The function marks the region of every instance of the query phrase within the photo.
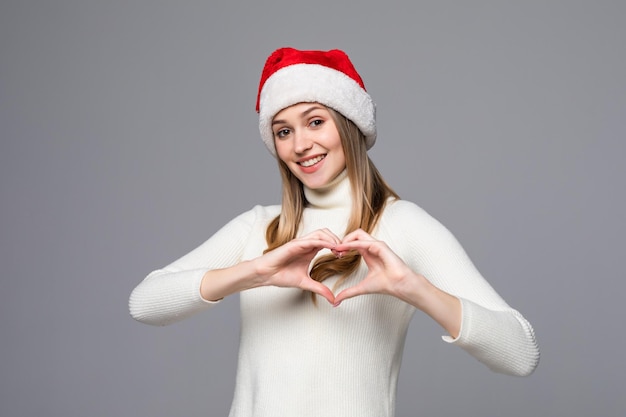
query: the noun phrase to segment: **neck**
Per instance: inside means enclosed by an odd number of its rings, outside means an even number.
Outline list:
[[[313,208],[329,208],[350,207],[351,205],[352,198],[350,181],[347,174],[347,170],[344,170],[334,179],[330,183],[323,187],[318,189],[312,189],[305,186],[304,189],[304,193],[309,206]]]

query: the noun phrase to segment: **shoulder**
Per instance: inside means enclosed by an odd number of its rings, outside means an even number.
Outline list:
[[[208,252],[215,251],[215,245],[222,247],[227,246],[233,248],[239,245],[246,245],[252,241],[263,240],[267,226],[280,212],[280,206],[265,206],[257,205],[244,212],[234,217],[213,234],[201,247],[204,249],[209,248]]]
[[[232,218],[220,228],[217,234],[223,237],[230,234],[235,235],[248,234],[256,230],[265,228],[280,212],[280,206],[266,206],[256,205],[248,210],[239,214]]]
[[[474,270],[468,257],[460,243],[449,229],[418,205],[408,201],[398,200],[388,204],[378,225],[377,238],[385,242],[414,270],[423,274],[436,282],[441,278],[441,271],[446,268],[462,265],[464,274]]]
[[[410,201],[398,199],[393,199],[388,202],[382,214],[381,220],[388,223],[391,225],[396,224],[400,224],[404,221],[431,221],[435,219],[421,207]]]
[[[281,211],[281,205],[269,205],[265,206],[261,205],[256,205],[248,212],[253,212],[257,216],[263,218],[271,217],[272,218],[276,217]]]
[[[280,214],[281,209],[281,205],[267,205],[269,206],[256,205],[247,211],[240,214],[230,222],[256,224],[260,223],[265,224],[269,223],[273,219]]]
[[[396,239],[403,236],[407,239],[421,241],[422,243],[431,242],[438,240],[449,240],[453,237],[450,231],[440,222],[423,208],[409,200],[390,200],[385,208],[379,224],[380,232],[388,236],[392,236]]]

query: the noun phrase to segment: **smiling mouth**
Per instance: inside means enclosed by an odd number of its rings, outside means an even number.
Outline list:
[[[326,157],[326,154],[323,154],[310,159],[304,161],[298,162],[298,165],[305,167],[309,167],[314,165],[322,160]]]

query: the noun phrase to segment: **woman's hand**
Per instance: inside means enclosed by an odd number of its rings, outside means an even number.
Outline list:
[[[347,235],[339,245],[335,246],[334,251],[338,256],[347,251],[356,250],[362,256],[368,267],[369,271],[365,278],[355,286],[343,290],[336,296],[334,305],[338,306],[342,301],[356,296],[375,293],[392,295],[416,307],[428,315],[448,331],[451,336],[456,338],[460,330],[461,320],[461,305],[459,299],[434,286],[422,275],[416,273],[407,266],[384,242],[377,240],[364,231],[359,229]]]
[[[339,305],[343,300],[365,294],[389,294],[404,299],[402,295],[407,286],[407,282],[413,279],[419,279],[417,275],[391,250],[385,242],[377,240],[361,229],[359,229],[347,235],[340,244],[333,249],[337,255],[353,250],[358,252],[363,258],[368,267],[369,271],[366,277],[356,285],[340,292],[335,298],[335,306]]]
[[[273,250],[254,260],[257,275],[262,281],[261,285],[270,285],[280,287],[287,287],[298,288],[316,293],[327,299],[332,305],[336,299],[330,289],[321,283],[312,279],[309,274],[310,263],[321,249],[333,249],[342,241],[328,229],[320,229],[302,237],[293,240]]]

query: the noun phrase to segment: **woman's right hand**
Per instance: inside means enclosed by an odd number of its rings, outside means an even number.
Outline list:
[[[328,229],[320,229],[301,237],[293,240],[253,260],[256,272],[262,281],[262,285],[270,285],[280,287],[298,288],[316,293],[324,297],[332,304],[334,303],[334,296],[331,290],[323,284],[312,279],[309,274],[310,263],[321,249],[332,249],[342,241]]]
[[[335,297],[330,289],[321,283],[312,279],[309,274],[309,269],[311,262],[318,252],[323,249],[333,249],[340,243],[340,239],[328,229],[319,229],[309,234],[291,241],[257,258],[234,265],[226,268],[209,270],[204,275],[200,287],[200,293],[202,298],[208,301],[216,301],[235,293],[261,286],[270,286],[298,288],[316,293],[324,297],[333,305]]]

